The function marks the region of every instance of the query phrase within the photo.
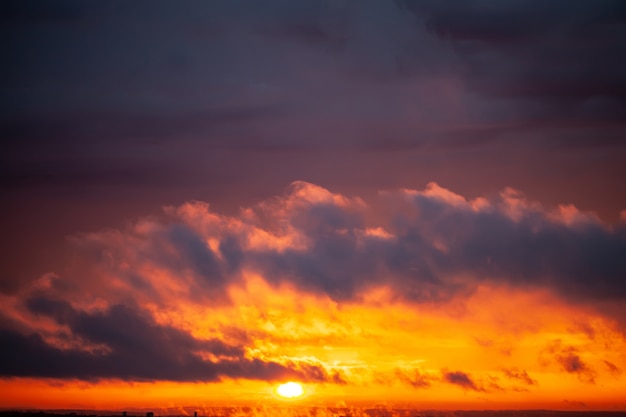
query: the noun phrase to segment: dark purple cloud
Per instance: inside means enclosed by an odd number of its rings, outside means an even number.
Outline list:
[[[312,364],[284,364],[245,357],[243,346],[233,346],[216,339],[201,340],[177,328],[155,323],[151,316],[136,306],[114,305],[104,312],[88,313],[76,310],[67,302],[39,297],[26,300],[27,308],[37,316],[51,317],[59,325],[69,327],[70,334],[59,333],[54,336],[61,339],[81,341],[85,346],[67,348],[56,346],[46,341],[39,332],[27,334],[8,328],[0,329],[0,377],[24,377],[75,378],[89,380],[107,379],[140,380],[200,381],[216,381],[223,377],[253,379],[273,381],[293,378],[314,382],[346,383],[338,374],[329,375],[324,369]],[[202,355],[211,355],[216,359],[206,359]],[[96,348],[87,349],[88,345]]]
[[[626,203],[623,193],[614,193],[624,176],[625,64],[625,10],[621,1],[555,1],[548,4],[513,2],[332,2],[277,0],[261,5],[252,1],[192,1],[175,6],[167,1],[87,3],[69,0],[47,4],[30,1],[4,1],[0,11],[3,65],[0,71],[0,134],[4,146],[0,159],[0,183],[6,192],[0,215],[5,220],[0,247],[6,255],[0,267],[0,288],[7,293],[47,271],[46,264],[59,258],[59,243],[67,235],[119,224],[165,206],[199,198],[232,210],[270,196],[292,181],[302,179],[350,193],[373,194],[380,189],[414,187],[434,180],[469,195],[482,195],[510,186],[526,190],[532,197],[553,204],[571,202],[613,220]]]
[[[613,363],[609,361],[605,360],[604,359],[604,364],[611,374],[616,375],[616,376],[621,375],[622,372],[620,368],[618,367]]]
[[[528,385],[533,385],[537,384],[537,381],[530,377],[526,370],[512,369],[503,369],[503,372],[506,377],[513,380],[517,380],[522,382]]]
[[[113,291],[106,274],[116,277],[154,302],[160,303],[170,296],[150,274],[154,267],[175,277],[183,272],[191,297],[227,304],[226,285],[240,280],[242,271],[256,270],[272,285],[288,282],[303,290],[325,294],[338,301],[355,300],[370,287],[384,285],[390,287],[397,297],[414,302],[443,302],[468,295],[481,283],[523,288],[546,289],[570,302],[616,307],[603,312],[621,321],[625,320],[622,305],[626,292],[622,278],[626,272],[626,231],[622,225],[608,226],[592,214],[581,212],[571,206],[549,209],[527,200],[518,192],[509,189],[490,199],[469,200],[431,183],[426,190],[389,192],[368,204],[358,198],[350,199],[311,184],[301,182],[293,184],[287,193],[253,207],[240,216],[230,217],[212,211],[203,203],[189,203],[169,211],[169,218],[142,220],[122,230],[112,230],[78,236],[73,239],[74,250],[81,260],[62,279],[81,287]],[[86,283],[81,277],[86,275],[92,277]],[[110,296],[120,297],[116,289]]]
[[[626,272],[626,263],[620,254],[626,252],[626,235],[622,226],[612,227],[601,223],[591,215],[581,213],[572,208],[562,211],[573,210],[570,215],[547,211],[512,191],[507,191],[481,209],[473,209],[471,203],[458,196],[447,199],[446,192],[432,185],[430,191],[404,194],[389,199],[398,206],[404,204],[405,214],[391,213],[381,223],[393,238],[362,237],[364,213],[327,203],[308,203],[289,215],[290,224],[311,241],[308,250],[252,251],[243,258],[262,271],[273,281],[290,280],[305,288],[324,292],[338,299],[353,297],[369,285],[388,283],[406,298],[421,301],[445,300],[471,289],[473,284],[482,281],[522,287],[547,287],[567,298],[579,301],[617,301],[626,297],[626,291],[621,278]],[[450,276],[470,275],[474,280],[452,281]],[[299,219],[308,219],[304,224]]]
[[[581,357],[582,353],[576,348],[572,346],[563,345],[560,340],[555,340],[546,347],[545,352],[552,357],[551,359],[558,364],[562,371],[575,375],[582,381],[592,384],[594,384],[597,376],[597,371],[593,368]]]
[[[604,0],[593,4],[583,1],[556,1],[544,4],[517,2],[509,3],[504,6],[496,1],[471,1],[450,5],[434,1],[407,2],[407,7],[417,15],[425,18],[427,27],[438,36],[451,40],[468,62],[468,68],[480,87],[479,91],[503,97],[553,98],[567,102],[602,97],[623,100],[626,86],[623,71],[626,60],[612,53],[624,45],[624,24],[626,20],[626,8],[622,2],[613,0]]]
[[[474,381],[469,374],[461,371],[444,371],[442,377],[444,382],[462,387],[464,389],[475,391],[484,391],[484,389],[478,386]]]
[[[12,165],[7,182],[31,171],[52,146],[66,163],[99,154],[103,165],[157,158],[157,165],[199,163],[186,154],[182,161],[174,161],[172,151],[188,146],[204,155],[225,147],[243,152],[258,149],[384,149],[453,146],[500,141],[521,143],[541,135],[543,144],[562,143],[582,121],[604,134],[585,141],[589,146],[599,140],[613,147],[624,144],[617,139],[624,127],[625,60],[615,52],[624,49],[624,6],[619,2],[555,2],[548,5],[468,2],[454,6],[430,1],[386,3],[327,3],[280,0],[261,7],[253,2],[189,2],[176,8],[165,2],[101,5],[70,1],[49,5],[8,2],[3,10],[3,32],[10,40],[4,56],[11,65],[4,66],[1,129],[11,152],[5,159],[25,163]],[[158,167],[144,167],[147,176],[159,181]],[[478,136],[477,140],[462,139],[465,135]]]

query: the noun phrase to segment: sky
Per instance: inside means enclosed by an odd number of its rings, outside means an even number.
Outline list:
[[[1,5],[0,130],[2,138],[0,228],[0,401],[0,407],[109,409],[202,407],[218,404],[282,404],[275,387],[286,380],[302,383],[305,393],[298,404],[389,403],[448,409],[528,408],[626,410],[626,363],[626,53],[626,5],[622,0],[482,1],[389,0],[151,1],[5,1]]]

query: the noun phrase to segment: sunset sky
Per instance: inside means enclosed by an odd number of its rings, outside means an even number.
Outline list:
[[[219,405],[299,404],[306,405],[401,404],[430,409],[503,409],[626,410],[626,3],[622,0],[479,1],[401,0],[144,1],[8,0],[0,3],[2,65],[0,178],[3,194],[0,217],[0,408],[71,409],[167,409],[169,413]],[[277,386],[288,381],[302,384],[304,395],[287,401],[277,393]]]

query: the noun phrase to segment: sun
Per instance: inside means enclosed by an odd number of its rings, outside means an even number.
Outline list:
[[[278,386],[276,390],[277,394],[284,398],[293,399],[302,396],[304,392],[302,385],[298,383],[294,382],[288,382]]]

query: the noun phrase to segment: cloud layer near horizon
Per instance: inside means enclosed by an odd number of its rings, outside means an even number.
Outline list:
[[[259,317],[278,316],[278,322],[295,313],[314,321],[318,312],[307,310],[307,297],[326,302],[339,318],[345,305],[379,309],[398,304],[414,309],[458,306],[485,287],[516,292],[545,292],[566,305],[594,312],[624,329],[626,289],[626,228],[623,223],[608,225],[570,205],[548,209],[509,188],[490,198],[467,199],[432,182],[423,190],[400,190],[381,192],[375,202],[341,195],[307,182],[294,182],[284,194],[241,210],[238,216],[227,216],[211,211],[207,203],[193,202],[165,209],[165,217],[144,217],[123,230],[106,230],[72,237],[74,255],[65,271],[47,275],[21,289],[15,296],[3,296],[0,363],[0,375],[62,378],[195,381],[216,381],[222,378],[274,380],[294,379],[313,382],[346,384],[346,369],[335,368],[317,358],[270,355],[254,342],[255,337],[267,344],[295,343],[332,343],[331,333],[354,332],[354,323],[340,330],[321,330],[333,324],[318,322],[315,334],[297,328],[268,338],[276,325],[238,322],[231,313],[245,318],[245,308],[254,308]],[[573,347],[552,340],[541,353],[546,361],[593,384],[596,374]],[[399,379],[416,388],[426,388],[435,380],[483,393],[495,382],[478,383],[466,371],[442,369],[439,376],[395,372]],[[501,376],[527,384],[535,382],[524,370],[504,370]],[[278,313],[267,307],[273,298],[284,304]],[[494,341],[480,341],[481,347],[491,347]],[[221,315],[223,319],[218,326],[210,320]]]

